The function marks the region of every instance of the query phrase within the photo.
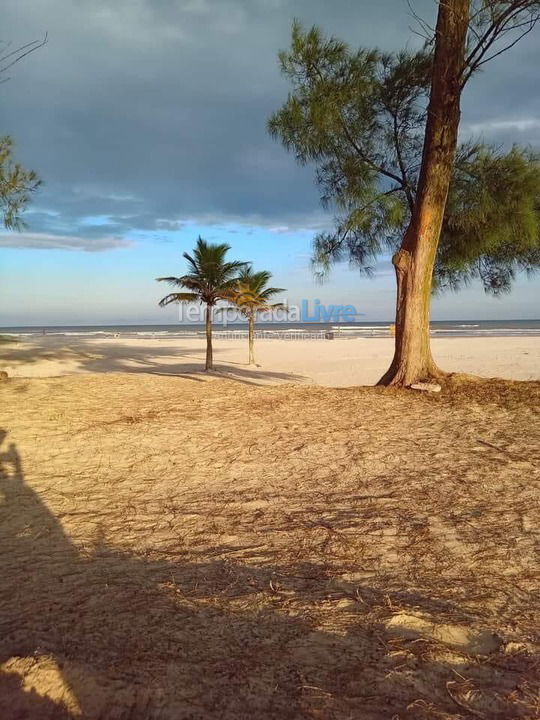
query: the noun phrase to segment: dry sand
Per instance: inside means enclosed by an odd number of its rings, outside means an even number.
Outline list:
[[[336,387],[375,384],[386,370],[392,357],[393,342],[391,338],[351,338],[332,340],[258,340],[256,348],[260,368],[247,367],[247,340],[215,340],[215,365],[226,376],[256,384],[297,383],[311,383]],[[14,377],[46,377],[85,372],[122,372],[179,375],[201,371],[204,364],[205,339],[138,339],[41,336],[21,343],[0,345],[0,367]],[[540,379],[540,337],[440,338],[432,341],[433,353],[440,366],[448,371],[518,380]]]
[[[0,455],[0,714],[1,720],[83,718],[91,720],[385,720],[538,718],[540,660],[538,572],[539,383],[460,383],[458,377],[436,397],[378,388],[345,389],[299,386],[258,387],[232,380],[205,381],[204,376],[168,377],[154,345],[138,344],[130,374],[97,373],[55,378],[14,379],[0,385],[1,420]],[[125,353],[112,358],[103,349],[118,344],[94,343],[95,358],[61,357],[74,370],[125,369]],[[200,348],[177,359],[169,343],[163,346],[172,364],[197,361]],[[377,346],[369,341],[344,341],[352,353]],[[339,344],[312,343],[314,356],[335,351]],[[539,346],[530,340],[513,342],[529,353]],[[295,372],[306,376],[315,363],[309,358]],[[217,357],[233,364],[223,344]],[[261,356],[274,351],[271,345],[260,343]],[[440,340],[441,348],[466,346]]]

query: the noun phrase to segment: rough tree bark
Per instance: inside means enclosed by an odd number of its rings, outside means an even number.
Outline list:
[[[212,336],[212,306],[207,304],[206,309],[205,317],[206,331],[206,354],[205,371],[213,370],[213,359]]]
[[[378,383],[382,385],[408,386],[415,382],[443,377],[444,373],[435,365],[430,348],[429,320],[433,270],[453,167],[460,117],[461,80],[465,61],[466,38],[469,22],[470,0],[441,0],[439,4],[431,87],[422,160],[415,209],[401,246],[392,259],[396,271],[397,290],[395,352],[391,366]]]
[[[248,333],[249,355],[249,365],[255,365],[254,342],[254,333],[255,319],[254,314],[252,311],[249,316],[248,325]]]

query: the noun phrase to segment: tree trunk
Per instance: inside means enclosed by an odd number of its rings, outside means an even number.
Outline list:
[[[205,369],[206,371],[213,370],[213,359],[212,336],[212,306],[207,304],[206,309],[205,317],[206,329],[206,356]]]
[[[248,323],[248,332],[249,354],[249,365],[255,365],[254,341],[255,319],[253,311],[249,316]]]
[[[408,386],[415,382],[441,377],[445,374],[438,369],[431,355],[429,325],[433,271],[453,167],[460,117],[461,76],[464,68],[465,46],[469,20],[470,0],[440,0],[435,38],[435,47],[430,95],[421,168],[414,211],[400,249],[392,259],[396,271],[397,289],[395,351],[391,366],[378,383],[384,385]]]

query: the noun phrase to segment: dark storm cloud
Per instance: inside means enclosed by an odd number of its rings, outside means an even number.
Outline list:
[[[295,16],[307,25],[314,23],[356,45],[378,45],[386,49],[417,45],[421,40],[408,28],[416,24],[404,1],[382,0],[376,3],[353,0],[54,0],[3,0],[3,34],[19,45],[49,32],[49,44],[12,70],[12,81],[1,86],[0,132],[12,133],[18,144],[18,154],[27,166],[37,169],[46,182],[27,217],[32,231],[97,242],[135,230],[166,231],[185,219],[218,224],[229,221],[272,226],[317,227],[324,221],[311,168],[299,168],[281,146],[266,136],[266,118],[284,101],[288,89],[278,72],[276,52],[288,45],[291,21]],[[538,126],[522,124],[540,117],[540,103],[533,91],[540,54],[538,32],[487,69],[466,91],[464,119],[478,134],[508,141],[514,130],[503,122],[522,122],[513,139],[528,143],[539,136]],[[416,9],[431,22],[436,6],[427,0],[415,3]],[[85,217],[106,217],[101,225],[87,224]]]

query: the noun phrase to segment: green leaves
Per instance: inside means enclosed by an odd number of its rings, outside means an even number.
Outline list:
[[[182,253],[188,264],[189,273],[179,277],[171,276],[156,278],[161,282],[166,282],[174,288],[182,288],[184,292],[171,292],[158,302],[161,307],[174,303],[187,303],[199,301],[212,308],[220,299],[234,305],[247,317],[253,317],[260,311],[284,307],[281,303],[271,303],[271,298],[285,289],[268,286],[273,275],[268,271],[254,271],[250,263],[236,261],[226,261],[226,256],[231,247],[225,244],[209,244],[199,237],[195,248],[192,254]]]
[[[235,288],[228,298],[244,315],[249,316],[261,311],[284,306],[280,303],[273,304],[269,302],[273,296],[284,291],[284,289],[280,288],[269,287],[268,285],[273,275],[268,271],[262,271],[254,272],[251,266],[247,265],[241,272],[238,278]]]
[[[447,287],[455,290],[474,279],[480,279],[486,291],[496,295],[509,291],[516,273],[523,270],[534,272],[540,264],[540,156],[530,150],[515,146],[508,154],[486,146],[477,146],[465,154],[461,152],[458,156],[447,205],[437,260],[436,288],[440,290]]]
[[[28,171],[13,160],[13,142],[10,137],[0,137],[0,210],[5,228],[11,230],[18,230],[24,227],[21,217],[22,212],[29,201],[31,194],[37,190],[42,182],[34,171]]]
[[[361,267],[370,262],[388,245],[396,242],[409,219],[414,194],[431,60],[427,52],[385,55],[376,50],[362,49],[356,52],[335,38],[325,39],[316,27],[306,32],[295,22],[290,50],[280,54],[282,71],[291,80],[292,92],[284,105],[269,121],[269,132],[295,153],[298,162],[316,161],[316,176],[323,204],[336,209],[336,232],[316,237],[315,255],[318,269],[341,257],[344,248],[354,264]]]
[[[284,106],[270,118],[268,125],[269,133],[280,139],[288,149],[293,149],[299,162],[324,159],[336,149],[338,140],[344,138],[349,126],[365,126],[366,132],[373,120],[372,104],[369,99],[376,89],[375,67],[378,55],[376,51],[363,51],[353,54],[346,45],[332,38],[325,40],[315,27],[304,33],[299,23],[294,23],[292,33],[291,50],[280,53],[281,72],[290,79],[293,90]]]
[[[430,49],[384,54],[376,50],[361,49],[355,52],[335,38],[325,38],[319,29],[304,30],[295,22],[289,50],[279,53],[281,69],[292,85],[287,102],[269,119],[268,131],[294,153],[300,163],[313,162],[323,205],[335,209],[334,229],[318,235],[314,241],[313,267],[319,277],[325,277],[333,263],[345,260],[369,275],[378,254],[396,251],[414,212],[418,174],[421,162],[432,60]],[[488,292],[499,293],[508,290],[517,271],[534,272],[540,264],[540,196],[538,158],[534,153],[516,147],[507,154],[481,144],[465,143],[458,149],[435,270],[434,285],[435,289],[456,288],[478,277]]]
[[[228,293],[236,284],[240,270],[245,267],[246,263],[238,261],[226,261],[226,255],[231,247],[225,244],[210,244],[199,237],[192,255],[183,252],[183,257],[187,260],[189,273],[179,277],[167,277],[157,278],[157,280],[167,282],[172,286],[186,289],[191,292],[169,294],[159,302],[160,307],[175,302],[192,302],[198,300],[212,306],[216,304],[218,300],[226,298]]]
[[[163,307],[170,304],[175,303],[188,302],[186,303],[198,301],[199,295],[196,293],[170,293],[159,301],[159,306]],[[157,280],[163,280],[166,278],[160,278]]]

